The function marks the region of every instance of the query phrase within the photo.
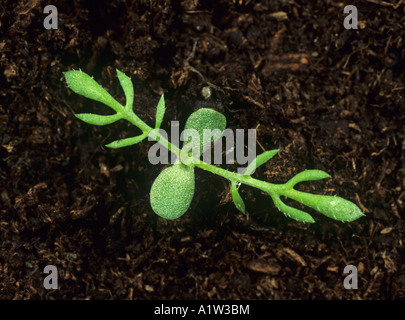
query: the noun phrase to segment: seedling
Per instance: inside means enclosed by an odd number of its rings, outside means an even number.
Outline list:
[[[141,130],[142,134],[134,137],[118,140],[106,145],[110,148],[120,148],[136,144],[149,137],[153,139],[178,156],[176,163],[162,171],[153,183],[150,193],[150,200],[151,206],[155,213],[166,219],[176,219],[183,215],[189,207],[195,193],[195,180],[194,171],[196,167],[205,170],[229,180],[232,199],[237,209],[244,213],[246,212],[245,205],[239,191],[240,185],[243,184],[257,188],[269,194],[278,209],[287,216],[298,221],[311,223],[315,222],[311,215],[303,211],[285,204],[281,197],[293,199],[333,219],[341,221],[352,221],[365,216],[356,204],[337,196],[319,195],[299,191],[293,188],[300,182],[324,179],[331,177],[326,172],[318,170],[306,170],[296,175],[284,184],[274,184],[256,179],[251,176],[254,170],[267,162],[276,155],[279,150],[270,150],[259,155],[248,166],[244,174],[235,173],[207,163],[200,160],[200,156],[210,145],[195,144],[198,139],[190,139],[183,145],[182,149],[172,144],[158,132],[165,113],[165,100],[162,94],[157,106],[155,124],[153,128],[148,125],[137,116],[133,110],[134,91],[131,79],[117,69],[118,78],[126,98],[126,104],[122,105],[118,102],[90,76],[81,71],[69,71],[64,73],[68,86],[76,93],[103,103],[113,109],[115,113],[111,115],[102,115],[87,113],[80,113],[75,116],[86,123],[97,125],[108,125],[122,119],[126,120]],[[226,120],[223,115],[212,109],[203,108],[191,114],[184,126],[188,129],[194,129],[202,138],[204,129],[217,129],[221,133],[226,129]],[[213,138],[212,142],[220,138],[221,134],[217,134]]]

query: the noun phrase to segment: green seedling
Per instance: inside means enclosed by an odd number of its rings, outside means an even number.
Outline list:
[[[134,137],[118,140],[106,145],[110,148],[120,148],[136,144],[149,137],[178,156],[176,163],[162,171],[152,185],[150,195],[151,206],[155,213],[166,219],[175,219],[181,217],[188,209],[195,193],[195,180],[194,171],[196,167],[223,177],[230,181],[230,189],[233,201],[237,209],[244,213],[246,212],[245,204],[239,192],[239,187],[243,184],[260,189],[270,195],[276,207],[287,216],[298,221],[311,223],[315,222],[311,215],[303,211],[283,203],[282,197],[289,198],[305,205],[333,219],[341,221],[354,221],[364,215],[357,205],[340,197],[314,194],[299,191],[293,188],[300,182],[324,179],[330,177],[328,173],[318,170],[306,170],[296,175],[284,184],[275,184],[255,179],[251,175],[255,169],[269,161],[280,150],[270,150],[259,155],[248,166],[244,174],[235,173],[202,161],[200,157],[212,144],[205,145],[194,143],[201,140],[191,138],[185,142],[182,149],[172,144],[159,133],[159,129],[163,120],[165,109],[165,102],[163,94],[158,103],[156,111],[156,119],[154,127],[150,127],[135,114],[133,110],[134,91],[131,79],[117,69],[118,77],[126,98],[126,104],[122,105],[118,102],[90,76],[81,71],[69,71],[64,73],[68,86],[76,93],[105,104],[116,112],[111,115],[101,115],[85,113],[75,114],[78,119],[93,125],[108,125],[122,119],[128,121],[141,130],[142,134]],[[212,109],[203,108],[191,114],[186,123],[185,129],[195,129],[201,139],[204,129],[217,129],[212,137],[212,142],[220,138],[226,127],[226,120],[223,115]]]

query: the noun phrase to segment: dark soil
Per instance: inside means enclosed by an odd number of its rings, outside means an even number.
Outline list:
[[[359,11],[359,29],[345,30],[344,25],[343,1],[313,1],[188,0],[182,1],[4,1],[0,4],[0,196],[0,299],[405,299],[404,209],[405,195],[404,147],[405,69],[405,2],[397,0],[350,1]],[[281,148],[279,154],[254,174],[256,178],[273,182],[284,182],[302,170],[315,168],[329,172],[333,179],[305,184],[306,190],[324,194],[335,194],[355,202],[367,215],[352,223],[341,223],[309,210],[316,220],[315,224],[307,225],[287,218],[275,208],[269,196],[249,187],[240,188],[248,210],[247,217],[238,212],[231,200],[227,180],[199,170],[196,175],[196,193],[189,211],[180,219],[167,221],[155,215],[149,204],[149,189],[164,165],[150,165],[147,154],[152,141],[113,151],[103,145],[138,132],[124,121],[101,128],[85,124],[74,117],[75,112],[109,112],[104,106],[75,94],[67,88],[62,72],[79,68],[90,74],[120,101],[125,101],[115,73],[116,67],[132,77],[135,88],[135,109],[140,117],[152,125],[160,93],[165,93],[167,110],[163,128],[169,130],[171,120],[185,121],[192,111],[207,105],[225,114],[230,128],[258,128],[258,143],[266,150]],[[59,289],[47,291],[43,285],[45,265],[56,265],[59,273]],[[348,290],[343,287],[345,265],[356,265],[359,277],[358,290]],[[46,4],[56,5],[59,15],[57,30],[46,30],[43,25]],[[205,85],[211,87],[212,97],[205,101],[200,92]],[[233,171],[235,166],[222,166]]]

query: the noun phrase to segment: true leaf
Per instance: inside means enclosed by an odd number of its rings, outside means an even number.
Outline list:
[[[264,164],[268,161],[278,153],[279,149],[274,149],[276,150],[270,150],[263,153],[256,157],[248,166],[244,174],[244,175],[248,175],[252,174],[255,169]]]
[[[165,112],[165,104],[164,95],[162,95],[158,103],[156,113],[156,120],[155,129],[159,129],[163,120],[163,119]]]
[[[205,151],[210,148],[212,142],[214,142],[220,138],[222,134],[226,127],[226,120],[225,116],[218,112],[212,109],[206,108],[201,108],[195,112],[190,115],[186,122],[185,126],[185,130],[189,129],[193,129],[197,131],[199,135],[199,140],[190,138],[185,142],[191,149],[197,148],[199,156]],[[206,135],[205,142],[204,140],[204,131]]]
[[[106,147],[108,147],[114,149],[115,149],[128,146],[133,145],[140,142],[145,139],[148,135],[148,133],[144,133],[140,135],[139,136],[117,140],[106,145]]]
[[[246,214],[244,202],[239,193],[238,190],[236,183],[233,180],[231,183],[231,193],[233,201],[237,209],[243,213]]]
[[[305,212],[301,210],[291,207],[287,205],[281,200],[279,196],[275,194],[271,194],[271,196],[277,208],[287,216],[298,221],[303,222],[314,223],[315,221],[312,217],[312,216]]]
[[[175,164],[163,170],[155,180],[151,188],[150,199],[151,206],[156,214],[166,219],[176,219],[183,215],[189,207],[193,197],[195,186],[194,169],[179,163],[180,164]]]
[[[91,77],[84,72],[75,70],[76,71],[72,71],[64,72],[65,79],[70,89],[76,93],[84,96],[93,100],[101,102],[109,106],[113,109],[118,112],[121,106],[110,94]]]
[[[111,124],[118,120],[122,118],[120,114],[108,115],[100,115],[88,113],[82,113],[78,114],[75,114],[76,117],[85,122],[90,124],[97,125],[106,125]]]
[[[287,189],[293,188],[297,183],[305,181],[310,181],[323,179],[327,178],[331,178],[329,174],[323,171],[319,170],[306,170],[299,173],[289,180],[285,185]]]
[[[133,85],[131,79],[122,72],[120,70],[116,69],[117,75],[124,92],[126,99],[126,103],[125,107],[127,110],[131,110],[133,105],[134,97],[134,90]]]

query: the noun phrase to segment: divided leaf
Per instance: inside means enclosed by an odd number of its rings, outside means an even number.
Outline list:
[[[331,178],[329,174],[323,171],[319,170],[306,170],[304,171],[299,173],[288,181],[285,185],[287,189],[290,189],[294,187],[297,183],[305,181],[310,181],[323,179],[327,178]]]
[[[256,157],[248,166],[244,174],[245,175],[250,175],[260,166],[264,164],[268,161],[278,153],[279,149],[274,149],[276,150],[270,150],[263,153]]]
[[[291,218],[301,222],[314,223],[315,221],[312,217],[312,216],[305,212],[301,210],[291,207],[287,205],[281,200],[279,195],[270,193],[271,198],[272,197],[273,201],[277,208],[287,216]]]
[[[155,213],[166,219],[176,219],[183,215],[188,209],[193,198],[195,186],[194,169],[179,163],[181,164],[175,164],[163,170],[156,179],[151,187],[150,198],[151,206]]]
[[[133,145],[140,142],[145,139],[148,135],[148,133],[144,133],[140,135],[139,136],[127,138],[119,140],[117,140],[106,145],[106,147],[108,147],[114,149],[115,149],[128,146]]]
[[[116,69],[117,75],[124,92],[126,99],[126,103],[125,108],[128,110],[132,110],[133,103],[134,99],[134,90],[133,85],[131,79],[122,72],[120,70]]]
[[[95,125],[106,125],[111,124],[122,118],[120,114],[108,115],[100,115],[88,113],[82,113],[78,114],[75,114],[75,116],[84,122]]]
[[[246,214],[244,201],[243,200],[240,195],[238,191],[238,189],[235,182],[233,181],[231,181],[231,193],[233,201],[237,209],[243,213]]]
[[[222,135],[226,127],[226,120],[225,116],[218,112],[212,109],[206,108],[201,108],[195,112],[190,115],[186,122],[185,126],[185,130],[190,129],[195,129],[198,133],[199,139],[194,139],[191,137],[186,141],[184,145],[187,145],[189,150],[193,149],[197,149],[199,155],[203,154],[206,150],[210,148],[211,144],[218,140]]]
[[[113,109],[118,112],[121,106],[108,92],[91,77],[87,74],[81,71],[74,70],[76,71],[69,71],[64,73],[65,78],[70,89],[76,93],[93,100],[101,102],[109,106]]]
[[[165,112],[165,103],[164,96],[163,93],[158,103],[156,113],[156,120],[155,129],[160,129],[161,123],[162,123]]]

